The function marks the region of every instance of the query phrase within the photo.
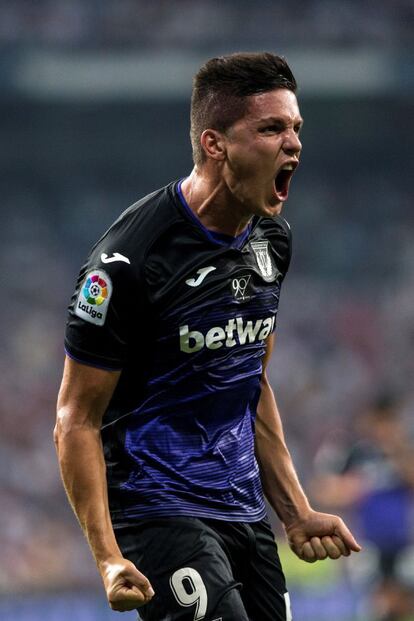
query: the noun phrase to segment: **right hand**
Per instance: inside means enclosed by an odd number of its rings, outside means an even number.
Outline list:
[[[115,560],[103,563],[100,568],[106,592],[107,599],[112,610],[122,612],[132,610],[140,607],[146,604],[152,599],[154,592],[148,579],[137,569],[133,563],[122,557],[120,557]]]

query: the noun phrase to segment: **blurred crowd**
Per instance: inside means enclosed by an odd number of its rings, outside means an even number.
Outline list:
[[[412,621],[414,577],[414,228],[412,175],[406,167],[411,155],[409,101],[394,92],[381,101],[346,101],[318,99],[305,102],[304,157],[285,212],[293,228],[295,256],[283,289],[277,327],[277,343],[270,373],[283,417],[288,441],[304,486],[317,507],[345,515],[365,549],[343,578],[369,594],[371,617],[362,615],[362,621]],[[99,585],[99,578],[62,489],[52,439],[56,399],[63,363],[63,338],[66,310],[78,271],[90,246],[122,210],[141,196],[189,170],[187,101],[121,104],[10,102],[0,94],[0,187],[3,219],[0,231],[3,303],[0,307],[2,334],[0,345],[0,594],[89,589]],[[292,44],[314,45],[409,44],[414,10],[413,0],[299,0],[295,2],[207,0],[52,0],[0,0],[0,48],[50,44],[77,48],[140,47],[154,50],[186,48],[241,49],[275,46],[281,49]]]
[[[315,476],[311,484],[311,492],[322,506],[350,514],[361,539],[370,547],[374,557],[376,579],[373,590],[373,605],[379,619],[400,619],[414,611],[413,566],[414,555],[413,536],[414,459],[413,425],[404,410],[406,405],[400,396],[381,389],[375,399],[371,399],[352,419],[352,426],[347,433],[333,434],[322,443],[316,455]]]
[[[267,45],[276,38],[278,46],[301,45],[339,45],[402,44],[410,42],[410,23],[414,16],[414,7],[411,0],[346,0],[297,0],[293,3],[270,0],[160,0],[151,3],[144,0],[63,0],[13,0],[0,0],[0,44],[57,44],[63,46],[106,47],[179,48],[230,47],[234,49],[256,46],[258,39]]]

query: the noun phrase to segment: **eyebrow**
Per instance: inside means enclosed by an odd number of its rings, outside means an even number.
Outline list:
[[[281,117],[269,116],[270,117],[265,117],[258,119],[259,124],[260,123],[281,123],[285,124],[288,122],[285,117]],[[299,117],[297,121],[294,122],[294,125],[300,124],[302,126],[304,122],[303,118]]]

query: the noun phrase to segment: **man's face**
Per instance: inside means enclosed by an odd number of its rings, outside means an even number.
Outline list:
[[[226,157],[223,169],[223,178],[233,198],[244,215],[272,216],[280,213],[283,203],[287,200],[290,181],[294,171],[298,164],[302,146],[298,136],[303,123],[295,94],[288,89],[277,89],[266,93],[251,96],[246,115],[234,123],[225,133]]]

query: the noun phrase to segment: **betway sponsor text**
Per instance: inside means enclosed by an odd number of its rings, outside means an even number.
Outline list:
[[[198,351],[205,347],[213,350],[218,349],[224,346],[229,348],[240,345],[266,339],[273,330],[275,322],[275,315],[264,319],[252,320],[244,321],[243,317],[230,318],[226,325],[222,327],[216,326],[209,329],[205,335],[201,332],[196,330],[190,330],[189,325],[183,325],[179,327],[180,351],[187,353],[193,353]]]

